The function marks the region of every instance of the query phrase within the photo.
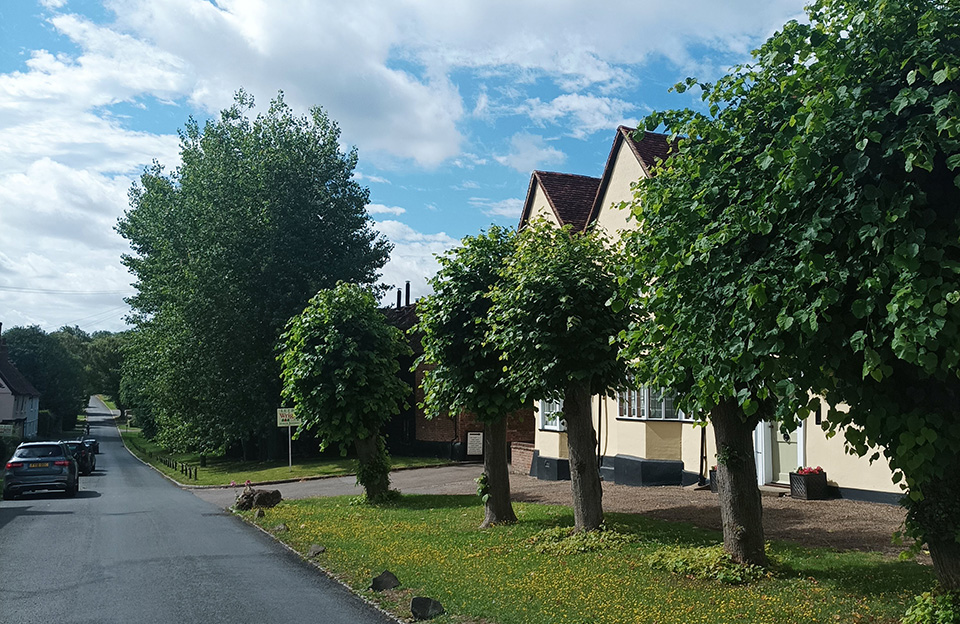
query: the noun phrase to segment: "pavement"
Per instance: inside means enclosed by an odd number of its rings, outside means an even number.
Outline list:
[[[475,494],[477,486],[474,480],[483,472],[482,464],[473,463],[392,471],[390,475],[391,487],[405,494]],[[351,495],[357,496],[363,493],[363,488],[356,484],[356,476],[349,476],[304,480],[286,483],[277,483],[262,486],[264,489],[278,489],[285,500],[333,496]],[[196,496],[223,509],[231,507],[244,487],[188,487]]]

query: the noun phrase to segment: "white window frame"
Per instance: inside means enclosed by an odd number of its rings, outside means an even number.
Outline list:
[[[550,431],[563,432],[567,430],[566,421],[563,417],[563,401],[557,401],[541,400],[539,403],[539,424],[541,430]]]
[[[623,391],[618,394],[618,419],[629,420],[649,420],[669,422],[674,421],[684,421],[689,420],[683,412],[675,409],[673,393],[666,389],[643,386],[639,389]],[[674,414],[667,417],[666,414]]]

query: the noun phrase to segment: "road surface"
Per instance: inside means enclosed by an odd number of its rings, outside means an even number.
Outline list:
[[[96,472],[82,478],[77,498],[46,492],[25,495],[13,501],[0,501],[0,623],[41,622],[101,623],[273,623],[378,624],[394,622],[269,538],[218,507],[178,488],[131,456],[123,447],[108,408],[94,398],[89,409],[92,433],[101,441]]]

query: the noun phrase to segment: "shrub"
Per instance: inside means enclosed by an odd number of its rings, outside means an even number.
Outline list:
[[[960,624],[960,592],[935,592],[927,592],[915,597],[914,603],[907,611],[901,624]]]
[[[573,527],[557,527],[541,531],[528,538],[528,546],[539,553],[560,556],[599,551],[618,548],[628,543],[636,541],[638,536],[602,526],[599,530],[592,531],[576,532]]]
[[[743,584],[756,581],[768,575],[767,570],[761,566],[737,563],[719,546],[677,548],[664,546],[664,548],[648,556],[648,564],[655,569],[660,569],[691,578],[717,581],[729,584]]]

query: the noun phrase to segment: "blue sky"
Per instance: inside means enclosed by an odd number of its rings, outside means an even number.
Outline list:
[[[436,255],[491,224],[516,225],[533,168],[600,176],[618,124],[634,125],[651,110],[698,105],[695,95],[668,93],[668,87],[690,75],[714,80],[788,20],[801,17],[803,3],[795,0],[584,1],[576,0],[354,0],[347,2],[308,0],[0,0],[0,323],[6,326],[37,324],[50,332],[68,323],[89,330],[121,331],[132,280],[118,260],[129,248],[112,228],[127,206],[127,190],[145,166],[155,159],[172,169],[178,164],[177,131],[191,115],[204,121],[229,104],[236,89],[243,87],[264,107],[279,90],[299,113],[319,104],[340,124],[344,146],[359,149],[358,180],[371,190],[370,212],[378,229],[396,245],[382,281],[398,287],[410,279],[414,297],[426,294]]]

